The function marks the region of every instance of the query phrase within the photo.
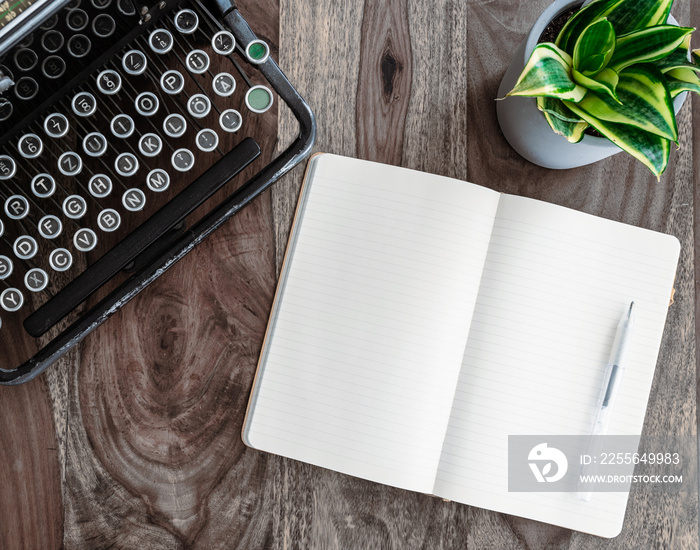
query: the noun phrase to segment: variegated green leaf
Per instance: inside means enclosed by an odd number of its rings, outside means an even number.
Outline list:
[[[677,129],[672,101],[668,91],[662,79],[661,73],[649,66],[631,67],[620,74],[620,78],[617,88],[617,92],[620,103],[617,103],[608,96],[591,92],[579,103],[581,110],[598,119],[614,123],[630,125],[673,141],[677,141]]]
[[[552,116],[560,118],[561,120],[573,123],[580,123],[584,121],[572,112],[561,100],[547,97],[537,97],[537,106],[539,110]]]
[[[578,114],[600,133],[611,141],[643,163],[659,178],[667,167],[670,154],[670,141],[664,138],[629,125],[610,122],[598,119],[585,111],[576,103],[570,103],[569,107],[574,112]]]
[[[603,69],[608,63],[614,52],[616,39],[614,30],[610,22],[605,18],[588,26],[577,40],[574,48],[573,63],[574,68],[584,75],[589,76],[593,75]]]
[[[638,31],[622,36],[618,36],[615,51],[609,63],[608,67],[618,72],[634,64],[655,61],[663,58],[669,55],[681,45],[686,37],[694,31],[694,28],[678,27],[671,25],[660,25],[655,27]]]
[[[611,69],[604,69],[592,78],[580,73],[574,69],[573,74],[574,81],[587,88],[596,92],[608,95],[617,102],[619,102],[616,92],[616,88],[619,80],[619,77],[617,73]]]
[[[580,101],[586,93],[586,89],[575,83],[570,76],[572,62],[572,58],[552,44],[545,43],[537,45],[514,87],[506,96],[525,96],[529,97],[546,96],[575,101]]]

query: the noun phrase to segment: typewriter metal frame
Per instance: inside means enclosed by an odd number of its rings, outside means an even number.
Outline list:
[[[316,130],[315,118],[309,106],[293,87],[271,56],[258,67],[280,98],[286,103],[299,124],[299,133],[287,149],[172,242],[168,244],[150,261],[135,272],[116,289],[92,307],[77,320],[47,344],[32,358],[12,370],[0,369],[0,385],[17,385],[31,380],[66,353],[109,317],[184,256],[206,237],[250,202],[265,191],[279,178],[308,156],[315,140]],[[224,20],[238,42],[244,47],[257,38],[233,2],[229,0],[215,0]],[[151,247],[157,247],[157,242]]]

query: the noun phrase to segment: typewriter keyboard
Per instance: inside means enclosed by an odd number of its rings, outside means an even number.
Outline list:
[[[198,1],[161,2],[137,12],[130,0],[74,0],[0,60],[0,342],[0,348],[14,349],[9,358],[0,352],[0,368],[11,369],[37,352],[36,339],[74,320],[86,303],[100,299],[153,254],[154,243],[174,238],[243,180],[230,181],[237,173],[254,174],[270,156],[276,134],[276,94],[257,69],[271,53],[267,43],[257,39],[243,47]]]

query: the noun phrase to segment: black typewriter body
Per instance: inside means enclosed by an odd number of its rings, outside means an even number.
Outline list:
[[[0,0],[0,384],[19,384],[36,376],[228,219],[309,154],[316,133],[312,112],[274,62],[269,45],[255,35],[231,0],[172,0],[138,3],[131,0]],[[274,153],[278,104],[290,109],[298,123],[298,137],[280,154]]]

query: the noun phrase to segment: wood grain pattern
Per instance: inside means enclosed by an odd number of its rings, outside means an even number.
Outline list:
[[[612,541],[387,487],[245,448],[239,436],[245,407],[303,172],[299,167],[243,211],[40,378],[25,386],[0,390],[3,409],[2,452],[6,468],[24,468],[0,486],[0,548],[280,549],[548,549],[698,548],[697,494],[664,495],[632,494],[622,535]],[[639,163],[620,155],[591,166],[569,171],[546,171],[522,160],[504,141],[496,123],[494,97],[509,58],[548,0],[368,0],[362,3],[327,0],[240,0],[241,12],[275,45],[279,28],[279,64],[314,109],[318,120],[317,150],[369,158],[469,180],[498,190],[529,196],[676,235],[684,247],[672,306],[645,423],[648,433],[696,433],[697,408],[694,237],[693,229],[695,177],[699,172],[700,117],[688,101],[680,114],[681,144],[660,183]],[[689,0],[676,0],[673,12],[682,23],[700,24],[700,8]],[[296,128],[283,109],[280,120],[280,142],[288,141]]]

